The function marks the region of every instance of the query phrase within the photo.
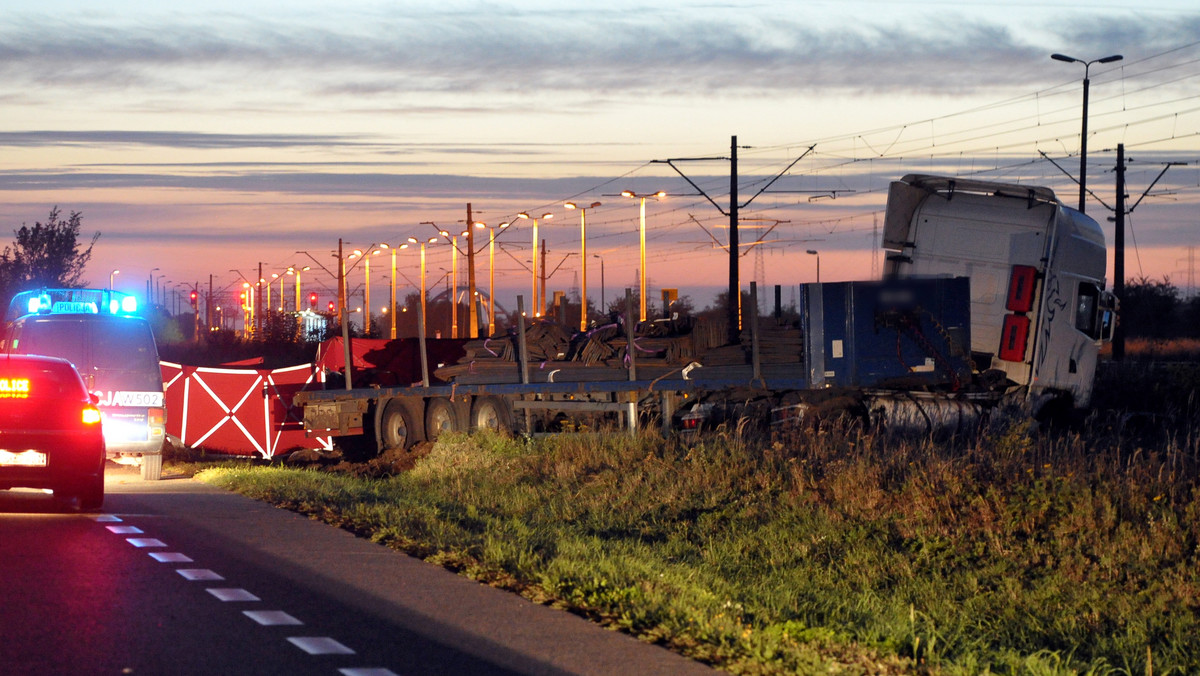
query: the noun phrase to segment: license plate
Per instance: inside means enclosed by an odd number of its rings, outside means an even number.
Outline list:
[[[43,467],[47,466],[47,457],[45,453],[29,450],[21,452],[14,452],[6,450],[0,450],[0,466],[39,467]]]

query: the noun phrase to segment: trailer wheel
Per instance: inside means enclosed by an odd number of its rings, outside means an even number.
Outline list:
[[[471,427],[472,431],[476,430],[489,429],[497,431],[507,432],[511,430],[511,409],[506,401],[497,397],[484,396],[476,398],[473,403],[471,413]]]
[[[415,441],[415,431],[411,415],[407,406],[399,399],[393,399],[387,403],[380,425],[380,438],[385,449],[407,449]]]
[[[457,431],[461,429],[457,413],[451,402],[443,398],[431,398],[427,404],[425,422],[426,435],[429,441],[435,441],[443,433]]]

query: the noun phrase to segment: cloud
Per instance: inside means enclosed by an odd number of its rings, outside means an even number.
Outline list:
[[[1097,44],[1135,45],[1146,54],[1191,40],[1200,32],[1200,15],[1163,23],[1162,18],[1116,15],[1085,18],[1021,29],[948,10],[935,15],[914,13],[908,20],[822,24],[811,13],[780,11],[790,3],[742,6],[739,12],[699,11],[671,8],[633,12],[515,12],[484,5],[457,5],[448,10],[353,12],[328,17],[300,12],[296,16],[263,18],[229,13],[199,16],[163,15],[137,22],[25,15],[0,28],[0,72],[9,82],[90,91],[100,89],[182,97],[250,85],[286,98],[289,93],[348,97],[539,93],[545,106],[561,104],[551,95],[595,96],[736,94],[742,91],[898,91],[961,92],[1007,84],[1029,89],[1031,71],[1052,79],[1054,69],[1024,67],[1045,61],[1050,50],[1091,49]]]

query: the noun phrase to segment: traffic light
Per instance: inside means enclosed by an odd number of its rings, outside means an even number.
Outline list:
[[[318,294],[314,292],[310,294],[309,299],[310,309],[314,311],[317,305],[318,299]]]
[[[194,311],[198,306],[198,292],[194,290],[190,292],[190,303]]]
[[[328,312],[332,314],[335,310],[335,303],[331,300],[328,304]]]

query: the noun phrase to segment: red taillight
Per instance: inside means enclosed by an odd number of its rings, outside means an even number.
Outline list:
[[[1012,312],[1023,313],[1032,310],[1034,299],[1034,291],[1036,282],[1037,270],[1033,266],[1014,265],[1011,272],[1010,283],[1006,305],[1006,309]]]
[[[102,417],[100,412],[95,406],[87,405],[82,410],[82,422],[86,425],[100,424]]]
[[[149,408],[147,411],[148,423],[153,426],[160,426],[164,425],[165,421],[164,409],[160,408]]]
[[[1013,314],[1005,316],[1001,338],[1001,342],[998,354],[999,358],[1006,361],[1020,362],[1024,361],[1030,326],[1030,321],[1028,317]]]
[[[689,430],[697,429],[700,427],[702,420],[698,417],[693,417],[689,418],[685,418],[681,419],[681,425],[682,429]]]

